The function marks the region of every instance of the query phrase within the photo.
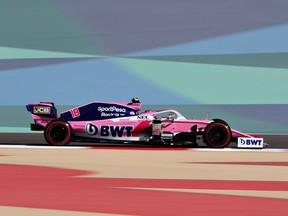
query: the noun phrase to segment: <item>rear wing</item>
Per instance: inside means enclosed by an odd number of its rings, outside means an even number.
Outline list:
[[[45,117],[50,118],[57,118],[57,110],[53,102],[41,102],[38,104],[30,104],[26,105],[27,111],[29,112],[33,115]]]
[[[57,118],[58,118],[57,110],[53,102],[41,102],[38,104],[30,104],[26,105],[26,107],[27,111],[31,113],[33,119],[35,124],[31,124],[31,130],[34,131],[39,131],[44,130],[45,126],[51,121]]]

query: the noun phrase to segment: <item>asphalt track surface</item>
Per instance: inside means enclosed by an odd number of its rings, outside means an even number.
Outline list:
[[[161,215],[172,216],[177,215],[181,216],[192,215],[238,216],[247,215],[255,216],[272,215],[287,216],[288,184],[288,160],[287,141],[288,135],[264,136],[265,141],[270,143],[269,150],[233,150],[227,149],[216,151],[199,146],[203,149],[171,148],[156,148],[137,145],[98,143],[72,143],[68,146],[62,147],[47,146],[42,133],[0,133],[0,215],[26,215],[49,216],[59,215],[68,216],[82,216],[103,215],[107,216],[126,215],[145,215],[150,216]]]
[[[10,145],[40,145],[46,146],[48,145],[44,138],[43,134],[41,133],[0,133],[0,146],[1,144]],[[278,149],[287,149],[288,147],[288,135],[263,135],[262,137],[264,138],[264,142],[268,144],[267,148]],[[143,147],[143,145],[127,144],[110,143],[84,142],[75,142],[70,144],[70,146],[124,146],[128,147],[131,146],[135,147],[140,146],[138,147]],[[205,148],[206,146],[200,142],[199,143],[199,148]],[[235,147],[235,143],[231,143],[228,147]],[[146,145],[147,147],[152,146],[150,145]]]

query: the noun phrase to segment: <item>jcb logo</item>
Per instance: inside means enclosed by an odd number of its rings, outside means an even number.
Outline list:
[[[51,112],[51,111],[50,107],[42,106],[34,106],[33,111],[34,114],[50,114]]]

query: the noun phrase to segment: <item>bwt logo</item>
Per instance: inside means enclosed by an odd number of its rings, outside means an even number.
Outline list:
[[[97,126],[91,123],[87,123],[89,124],[86,124],[86,133],[91,136],[100,136],[109,137],[107,136],[116,137],[122,137],[126,135],[127,137],[131,137],[132,136],[133,126],[109,126],[107,125]]]
[[[241,139],[241,144],[252,145],[261,145],[261,140],[253,140],[255,139],[247,140]]]
[[[249,148],[249,147],[252,148],[256,148],[254,147],[260,148],[258,147],[263,148],[263,138],[238,138],[238,142],[237,145],[238,147]]]

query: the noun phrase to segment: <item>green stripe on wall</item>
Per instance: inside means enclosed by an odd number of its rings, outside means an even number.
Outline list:
[[[288,104],[288,99],[287,95],[288,89],[287,83],[288,77],[288,69],[270,68],[247,67],[239,66],[230,66],[203,64],[173,62],[146,60],[124,59],[117,60],[122,67],[129,69],[129,73],[136,75],[143,79],[160,87],[165,90],[178,94],[183,97],[190,99],[197,100],[204,104]]]

